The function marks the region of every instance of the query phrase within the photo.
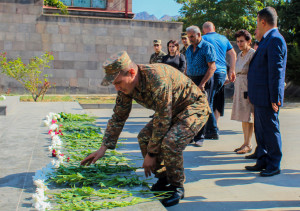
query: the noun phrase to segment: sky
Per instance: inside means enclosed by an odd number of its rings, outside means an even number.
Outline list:
[[[175,0],[132,0],[132,3],[133,13],[137,13],[145,11],[151,15],[155,15],[157,18],[161,18],[163,15],[167,15],[171,16],[180,15],[179,12],[179,11],[182,6],[182,5],[175,2]]]

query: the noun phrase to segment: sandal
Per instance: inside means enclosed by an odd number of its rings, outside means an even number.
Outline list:
[[[242,145],[241,147],[235,149],[234,152],[236,152],[244,148],[246,146]]]
[[[238,154],[243,154],[250,153],[252,150],[252,146],[250,145],[251,146],[247,146],[249,145],[245,146],[241,149],[236,152]]]

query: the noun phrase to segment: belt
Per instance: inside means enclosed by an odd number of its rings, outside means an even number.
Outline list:
[[[245,73],[240,72],[236,73],[236,75],[247,75],[249,73]]]

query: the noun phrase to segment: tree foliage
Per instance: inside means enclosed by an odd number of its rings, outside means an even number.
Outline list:
[[[184,22],[184,28],[185,28],[191,25],[196,25],[201,28],[204,22],[210,21],[214,23],[216,27],[216,31],[223,34],[229,38],[233,38],[235,32],[241,29],[246,29],[253,34],[255,30],[256,26],[256,22],[257,12],[262,9],[266,6],[271,5],[279,1],[264,0],[260,1],[254,0],[176,0],[176,2],[183,5],[180,11],[182,16],[180,20]]]
[[[216,31],[226,36],[232,40],[235,32],[241,29],[247,29],[251,34],[255,33],[257,12],[267,6],[271,6],[275,8],[278,14],[278,26],[279,30],[284,37],[288,45],[287,77],[287,80],[291,80],[295,84],[300,85],[300,59],[299,61],[300,53],[300,0],[260,0],[262,1],[254,0],[174,0],[178,3],[183,5],[180,11],[182,17],[178,20],[184,22],[184,28],[185,28],[191,25],[196,25],[201,28],[204,22],[209,21],[213,22],[216,27]]]
[[[64,4],[64,3],[58,0],[44,0],[44,5],[46,6],[50,6],[55,7],[59,9],[60,9],[61,13],[61,14],[68,15],[68,11],[67,9],[69,8],[65,5]]]
[[[288,45],[288,50],[287,71],[287,80],[292,81],[295,85],[300,85],[300,59],[299,61],[300,55],[300,0],[291,0],[281,4],[276,4],[275,7],[277,11],[279,18],[278,22],[278,26]]]
[[[49,62],[53,60],[53,55],[49,54],[50,53],[45,53],[41,58],[37,57],[32,58],[27,65],[23,63],[20,57],[14,60],[8,60],[5,53],[0,53],[0,64],[1,72],[9,77],[13,78],[19,82],[24,88],[30,92],[32,96],[34,101],[37,101],[39,97],[43,98],[45,94],[52,84],[48,80],[48,75],[46,74],[42,75],[44,69],[50,67]]]

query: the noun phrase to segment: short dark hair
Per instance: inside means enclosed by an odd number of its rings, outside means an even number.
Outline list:
[[[257,13],[260,20],[265,20],[267,23],[268,24],[272,26],[277,26],[277,18],[278,18],[276,10],[272,7],[267,7],[261,10]]]
[[[243,29],[241,30],[239,30],[239,31],[235,33],[235,38],[237,38],[243,36],[244,36],[245,40],[248,41],[252,39],[252,36],[251,35],[247,30]]]
[[[168,49],[168,54],[170,54],[169,49],[169,45],[170,43],[174,44],[177,48],[177,50],[176,55],[179,51],[179,45],[178,41],[174,40],[170,40],[167,44],[167,49],[168,47],[167,51]]]

